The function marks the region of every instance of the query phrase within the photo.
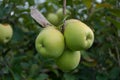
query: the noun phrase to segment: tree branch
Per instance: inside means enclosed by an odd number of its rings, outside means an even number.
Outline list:
[[[66,0],[62,0],[64,1],[63,4],[63,14],[66,15]]]
[[[31,15],[33,19],[41,25],[43,26],[41,27],[45,27],[52,24],[38,11],[35,7],[31,7],[30,9],[31,11],[30,10],[30,15]]]
[[[118,64],[120,68],[120,58],[119,51],[118,47],[115,47],[117,56]]]
[[[66,0],[63,0],[63,14],[65,17],[66,13]],[[62,27],[62,32],[64,32],[65,27],[65,23],[66,19],[64,19],[64,23]]]

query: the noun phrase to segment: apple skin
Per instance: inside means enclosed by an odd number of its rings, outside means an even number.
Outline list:
[[[63,13],[63,9],[61,8],[59,9],[58,9],[56,13],[58,16],[61,21],[64,17]],[[70,15],[71,13],[67,8],[66,11],[66,15]]]
[[[76,50],[85,50],[91,47],[93,43],[94,39],[94,33],[93,32],[87,25],[80,21],[76,19],[69,19],[71,20],[67,20],[66,22],[64,34],[66,44],[68,48],[75,51]]]
[[[13,33],[13,29],[12,29],[11,25],[7,24],[0,24],[0,44],[4,44],[10,41],[12,37]]]
[[[57,59],[56,58],[56,63],[57,65],[62,71],[67,72],[68,72],[76,68],[79,64],[81,58],[81,54],[80,51],[73,51],[66,49],[61,56]]]
[[[58,58],[62,53],[64,49],[64,45],[65,47],[64,42],[64,38],[63,34],[52,26],[47,26],[49,27],[44,28],[39,34],[36,39],[35,43],[36,49],[38,52],[39,53],[44,57],[49,58]]]
[[[52,24],[55,25],[57,25],[59,23],[59,19],[57,15],[58,14],[53,13],[49,13],[47,16],[48,21]]]

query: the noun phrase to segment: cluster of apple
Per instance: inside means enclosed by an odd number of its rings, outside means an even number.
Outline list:
[[[87,25],[80,21],[76,19],[68,19],[70,20],[66,20],[65,24],[65,28],[63,33],[54,26],[50,26],[50,25],[45,27],[39,34],[36,39],[35,43],[36,49],[41,55],[45,57],[54,59],[58,67],[63,71],[70,71],[76,68],[79,64],[81,58],[81,54],[80,52],[81,50],[85,50],[91,47],[93,43],[94,39],[94,34],[93,32]]]
[[[50,23],[54,25],[58,25],[63,19],[66,15],[67,16],[71,14],[71,13],[67,8],[65,12],[67,13],[66,14],[64,17],[63,12],[63,9],[61,8],[57,10],[56,13],[50,13],[47,15],[47,19]]]
[[[13,31],[11,25],[7,24],[0,24],[0,44],[4,44],[11,40],[13,33]]]

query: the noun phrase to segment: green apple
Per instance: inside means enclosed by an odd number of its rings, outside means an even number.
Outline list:
[[[57,25],[59,23],[59,19],[57,15],[58,14],[53,13],[49,13],[47,16],[48,21],[52,24],[55,25]]]
[[[56,13],[58,16],[60,20],[64,18],[63,11],[63,9],[61,8],[59,9],[58,9]],[[70,15],[71,13],[67,8],[66,11],[66,15]]]
[[[47,26],[49,27],[44,28],[39,34],[36,39],[35,43],[36,49],[42,56],[49,58],[58,58],[62,53],[64,49],[64,38],[63,34],[52,26]]]
[[[57,65],[62,71],[67,72],[72,70],[76,68],[79,64],[81,58],[81,54],[80,51],[77,51],[65,50],[61,56],[57,59],[56,58],[56,63]]]
[[[66,22],[64,34],[66,44],[68,48],[75,51],[78,50],[84,50],[90,48],[92,46],[94,39],[94,33],[93,32],[87,25],[80,21],[75,19],[69,19],[71,20],[67,20]]]
[[[7,24],[0,24],[0,43],[2,44],[6,43],[11,40],[13,33],[13,31],[11,25]]]

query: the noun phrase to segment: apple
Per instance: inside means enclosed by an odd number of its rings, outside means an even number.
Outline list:
[[[64,49],[64,37],[62,33],[56,29],[55,28],[54,26],[49,26],[45,28],[44,28],[39,34],[36,39],[35,43],[36,49],[38,52],[39,53],[43,56],[47,58],[58,58],[62,53]]]
[[[65,72],[68,72],[76,68],[79,64],[81,58],[81,54],[80,51],[73,51],[66,49],[60,57],[56,59],[56,63],[59,69],[60,69]]]
[[[63,13],[63,9],[61,8],[59,9],[58,9],[56,13],[58,16],[61,21],[64,17]],[[66,11],[66,15],[70,15],[71,13],[67,8]]]
[[[4,44],[11,40],[13,34],[13,30],[11,26],[12,25],[6,24],[0,24],[0,43],[3,44]]]
[[[51,24],[56,25],[59,23],[59,19],[57,15],[58,14],[53,13],[49,13],[47,16],[47,19]]]
[[[66,44],[68,48],[75,51],[78,50],[84,50],[90,48],[92,46],[94,39],[94,33],[93,32],[87,25],[80,21],[76,19],[69,19],[71,20],[67,20],[65,26],[64,35]]]

